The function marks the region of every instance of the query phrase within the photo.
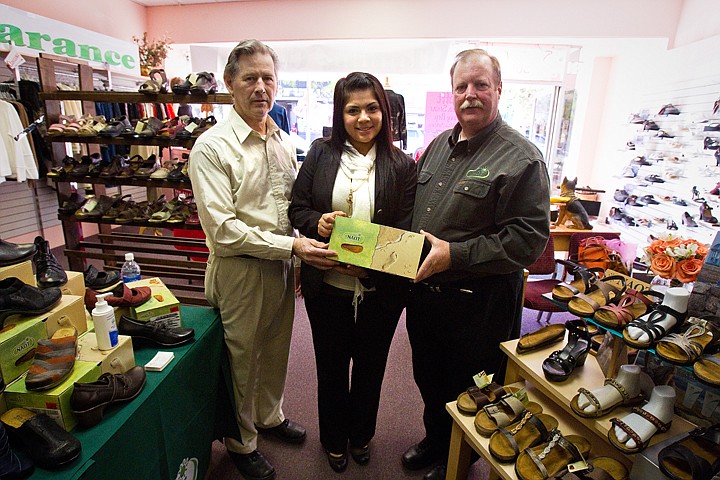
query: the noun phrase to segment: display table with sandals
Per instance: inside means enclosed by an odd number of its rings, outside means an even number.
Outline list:
[[[490,403],[475,415],[457,401],[448,403],[446,408],[454,420],[448,467],[448,479],[466,479],[472,449],[488,461],[492,467],[491,478],[519,479],[543,479],[565,472],[568,464],[578,461],[592,464],[594,468],[601,469],[617,480],[625,478],[634,461],[634,454],[646,447],[693,430],[696,426],[672,413],[675,396],[673,387],[648,385],[647,378],[640,382],[639,367],[632,365],[621,366],[614,378],[606,378],[595,357],[589,354],[574,368],[575,372],[559,381],[552,381],[556,360],[574,347],[573,342],[589,341],[589,335],[582,341],[572,336],[584,337],[575,330],[580,326],[548,326],[539,334],[502,343],[500,348],[508,357],[505,389],[511,386],[526,386],[527,400],[524,407],[511,406],[513,402]],[[493,421],[500,425],[488,438]],[[488,423],[488,414],[495,419]],[[503,414],[495,414],[499,409]]]
[[[95,417],[88,427],[78,426],[69,433],[81,443],[81,454],[61,469],[46,470],[36,466],[32,479],[102,479],[133,478],[174,479],[182,469],[190,473],[189,478],[203,478],[209,464],[212,440],[228,433],[220,415],[228,410],[230,399],[221,366],[224,358],[222,328],[218,314],[212,309],[203,307],[181,306],[182,325],[195,330],[195,341],[172,349],[175,358],[161,371],[146,371],[146,384],[134,399],[103,409],[99,423]],[[144,366],[157,354],[157,349],[137,346],[134,353],[137,365]]]

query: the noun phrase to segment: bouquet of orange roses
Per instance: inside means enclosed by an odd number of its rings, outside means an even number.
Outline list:
[[[696,281],[703,264],[704,260],[708,253],[708,246],[693,239],[685,239],[669,234],[665,237],[656,239],[644,249],[651,271],[662,278],[687,283]]]

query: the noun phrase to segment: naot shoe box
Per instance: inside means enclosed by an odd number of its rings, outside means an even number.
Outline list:
[[[150,322],[163,323],[171,327],[181,327],[180,307],[180,303],[174,295],[159,278],[155,277],[127,283],[128,288],[143,287],[150,287],[152,292],[149,300],[143,304],[137,307],[124,308],[119,308],[115,311],[116,321],[124,314],[141,322]]]
[[[420,234],[351,218],[339,216],[335,218],[335,223],[329,244],[329,249],[335,251],[338,256],[333,258],[340,262],[409,278],[415,278],[418,269],[424,241],[424,237]]]
[[[66,271],[66,273],[68,280],[66,284],[60,287],[61,291],[64,295],[72,295],[84,297],[85,291],[84,276],[82,272]]]
[[[44,321],[47,331],[47,338],[51,337],[59,328],[73,326],[77,329],[78,335],[86,332],[88,328],[86,319],[84,303],[84,297],[73,295],[63,295],[59,303],[50,311],[32,318]]]
[[[3,328],[0,332],[0,373],[6,385],[18,378],[30,368],[38,340],[48,338],[46,327],[42,319],[34,318],[29,319],[18,316],[14,316],[7,319]]]
[[[118,340],[118,344],[110,350],[98,350],[97,339],[95,332],[88,332],[78,338],[78,360],[93,362],[99,365],[102,373],[120,374],[124,373],[136,365],[134,355],[131,337],[124,335],[119,335]]]
[[[7,387],[4,394],[8,408],[21,407],[40,413],[44,413],[52,418],[67,431],[71,431],[77,424],[77,420],[70,406],[70,400],[75,382],[88,383],[96,381],[101,376],[101,367],[95,362],[89,362],[76,360],[71,374],[60,384],[54,388],[43,391],[28,391],[25,387],[25,376],[21,377]]]
[[[0,267],[0,281],[11,277],[15,277],[17,278],[27,285],[36,286],[36,279],[34,274],[31,260],[27,260],[27,261],[17,264],[5,267]]]

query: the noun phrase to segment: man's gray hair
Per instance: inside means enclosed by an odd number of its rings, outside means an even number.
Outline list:
[[[232,79],[237,75],[239,68],[240,57],[247,56],[251,56],[257,54],[265,54],[270,55],[273,61],[275,74],[277,78],[279,61],[275,51],[260,41],[253,39],[249,39],[241,42],[230,52],[227,63],[224,70],[224,74],[223,78],[227,83],[227,79]]]
[[[484,49],[477,48],[475,49],[469,49],[462,51],[456,55],[454,62],[451,67],[450,71],[451,79],[451,85],[454,71],[458,63],[466,61],[469,57],[486,57],[490,59],[495,75],[495,79],[498,86],[501,82],[501,70],[499,61],[495,56],[491,55]]]

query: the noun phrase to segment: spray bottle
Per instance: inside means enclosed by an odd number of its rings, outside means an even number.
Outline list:
[[[115,320],[114,309],[106,302],[105,297],[113,293],[105,293],[97,296],[97,300],[95,308],[91,311],[99,350],[109,350],[115,347],[118,343],[118,331]]]

